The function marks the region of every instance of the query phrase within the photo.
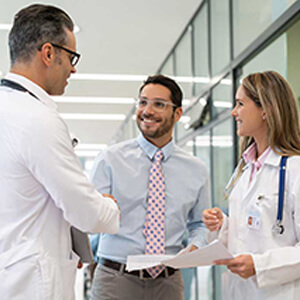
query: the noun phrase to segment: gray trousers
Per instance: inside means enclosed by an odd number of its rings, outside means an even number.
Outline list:
[[[122,270],[118,271],[98,264],[94,276],[92,287],[92,300],[184,300],[184,287],[181,272],[177,271],[171,276],[153,279],[149,278],[141,279],[137,276],[124,273]]]

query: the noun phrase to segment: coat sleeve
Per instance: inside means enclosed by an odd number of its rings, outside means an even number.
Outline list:
[[[80,162],[73,149],[71,144],[71,140],[66,125],[57,113],[50,113],[44,121],[38,115],[33,121],[30,129],[31,135],[26,137],[26,141],[22,142],[25,146],[22,154],[24,162],[34,177],[41,185],[49,196],[49,201],[54,201],[55,205],[61,210],[64,218],[72,225],[83,231],[90,232],[99,232],[116,233],[119,226],[119,211],[117,206],[112,199],[103,197],[89,181],[87,177],[83,172]]]

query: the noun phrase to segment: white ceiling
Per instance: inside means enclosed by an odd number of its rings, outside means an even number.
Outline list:
[[[81,30],[76,34],[78,51],[83,55],[77,69],[77,74],[85,73],[92,74],[114,74],[147,75],[155,73],[202,1],[203,0],[109,0],[58,0],[56,1],[38,1],[42,3],[49,3],[59,6],[68,12]],[[74,78],[69,83],[65,96],[86,97],[136,97],[138,88],[142,82],[95,80],[78,80]],[[66,120],[71,131],[85,144],[109,144],[112,137],[123,121],[75,120]],[[58,109],[60,113],[128,114],[133,104],[97,104],[87,103],[83,104],[65,103],[58,103]],[[0,0],[1,7],[0,14],[0,23],[8,24],[12,23],[13,16],[19,9],[34,2],[21,0],[6,1]],[[8,30],[0,30],[0,70],[3,75],[8,71],[9,67],[7,40]]]

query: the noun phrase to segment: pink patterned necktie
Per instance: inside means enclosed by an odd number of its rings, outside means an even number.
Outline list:
[[[146,238],[146,247],[145,251],[146,255],[161,255],[165,254],[165,180],[163,175],[161,163],[163,156],[163,152],[160,150],[158,150],[155,155],[150,171],[149,179],[149,183],[148,204],[146,220],[144,228],[144,234]],[[154,279],[164,270],[164,266],[160,265],[152,268],[148,268],[147,271]]]

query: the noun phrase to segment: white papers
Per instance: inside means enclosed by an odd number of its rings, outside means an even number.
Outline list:
[[[187,268],[191,267],[212,265],[213,261],[220,259],[228,259],[233,258],[232,254],[224,247],[222,243],[216,240],[204,247],[191,252],[188,252],[191,246],[191,245],[181,251],[176,255],[146,255],[128,256],[127,261],[126,270],[130,271],[143,269],[151,267],[162,264],[175,268]]]
[[[132,256],[128,256],[126,266],[126,270],[130,271],[144,269],[158,265],[160,265],[162,261],[169,260],[167,259],[171,259],[176,256],[174,255],[136,255]]]

